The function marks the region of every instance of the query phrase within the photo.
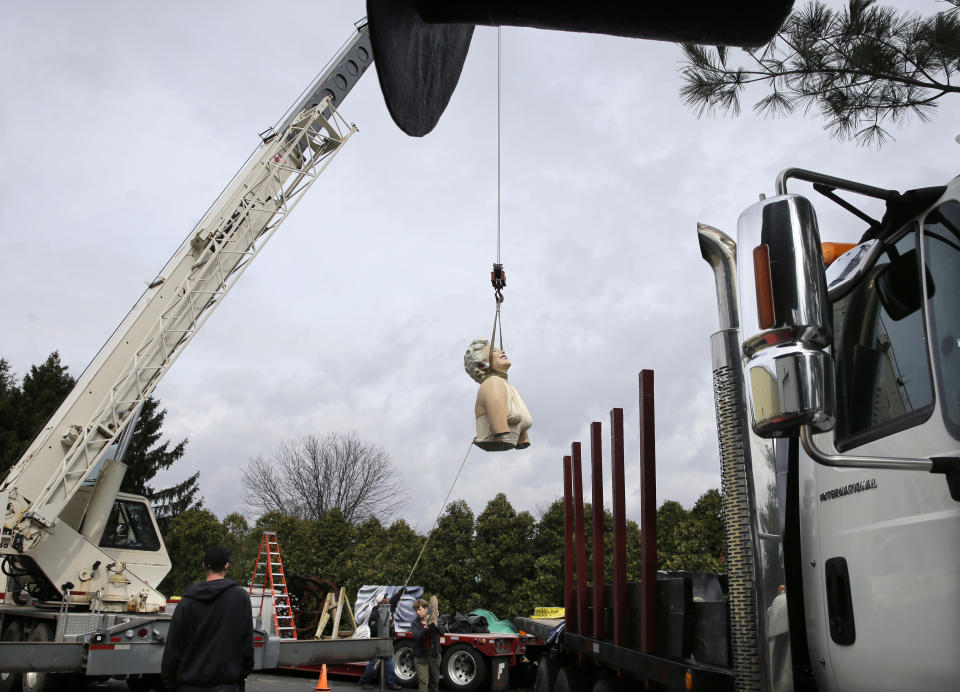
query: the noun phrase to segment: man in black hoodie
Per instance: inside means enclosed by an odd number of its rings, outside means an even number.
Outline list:
[[[253,668],[252,612],[248,592],[225,576],[231,558],[224,547],[214,546],[207,549],[203,562],[203,568],[207,576],[206,581],[192,584],[186,590],[172,617],[163,654],[161,672],[166,690],[180,692],[237,692],[243,689],[244,680]]]

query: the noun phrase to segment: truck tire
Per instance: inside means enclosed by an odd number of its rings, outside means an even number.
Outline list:
[[[441,664],[441,676],[445,682],[445,687],[452,692],[473,692],[482,686],[486,681],[488,664],[486,657],[469,645],[465,644],[457,644],[445,649]]]
[[[394,654],[395,674],[397,682],[400,686],[410,688],[418,686],[418,678],[414,662],[413,649],[413,643],[409,640],[400,640],[395,642],[394,647]]]
[[[0,673],[0,692],[21,692],[22,686],[22,673]],[[8,621],[0,638],[4,641],[23,641],[23,631],[22,624],[17,620],[13,619]]]
[[[558,672],[554,689],[557,692],[590,692],[594,681],[578,667],[567,665]]]
[[[22,674],[22,692],[60,692],[70,676],[66,674],[58,674],[46,672],[30,672]],[[36,622],[28,638],[29,642],[48,642],[53,640],[53,634],[51,626],[46,622]]]
[[[623,681],[616,677],[605,672],[601,672],[594,684],[593,684],[591,692],[626,692],[628,688]]]
[[[534,688],[535,692],[553,692],[560,667],[559,662],[545,653],[539,658]]]

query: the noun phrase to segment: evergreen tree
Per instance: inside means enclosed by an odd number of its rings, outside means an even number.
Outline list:
[[[533,606],[559,607],[564,605],[564,500],[560,497],[539,513],[535,528],[530,556],[534,561],[531,577],[522,584],[522,590],[525,601]],[[527,611],[518,615],[530,615]]]
[[[172,564],[172,569],[160,584],[159,589],[168,596],[181,595],[188,584],[205,579],[202,567],[203,554],[209,545],[223,545],[225,541],[224,527],[211,512],[204,510],[183,512],[172,519],[170,529],[164,534],[164,542]],[[231,563],[229,576],[242,583],[245,578],[243,566]]]
[[[726,549],[723,521],[722,496],[718,489],[710,489],[700,496],[690,512],[690,517],[696,526],[699,542],[700,551],[709,559],[715,561],[711,568],[703,571],[725,571]]]
[[[464,500],[456,500],[447,506],[436,527],[430,534],[430,541],[422,559],[427,568],[422,571],[426,587],[432,592],[437,593],[441,612],[469,612],[475,605],[472,601],[475,569],[473,553],[474,514]]]
[[[387,550],[387,530],[377,517],[371,517],[356,527],[354,534],[354,543],[348,557],[348,566],[344,585],[353,590],[364,584],[376,584],[383,583],[382,570],[376,558]]]
[[[641,531],[637,523],[631,519],[626,521],[627,581],[639,581],[641,578]],[[610,578],[612,583],[612,575]]]
[[[11,371],[9,363],[4,359],[0,359],[0,478],[6,475],[7,470],[16,462],[22,452],[21,444],[19,416],[21,409],[20,401],[21,392],[15,381],[15,376]]]
[[[188,510],[200,510],[203,505],[203,498],[199,495],[198,472],[179,483],[167,488],[156,489],[149,483],[159,471],[167,469],[184,455],[187,439],[182,440],[171,448],[169,441],[159,444],[166,410],[159,407],[159,401],[148,396],[142,405],[139,419],[123,460],[127,467],[121,491],[145,495],[153,507],[162,531],[166,532],[174,516]]]
[[[725,571],[725,548],[722,521],[722,496],[715,488],[703,494],[689,512],[675,501],[665,501],[658,511],[658,548],[659,570],[684,570],[714,573]]]
[[[283,560],[285,573],[293,575],[327,577],[326,565],[321,563],[320,555],[314,548],[311,521],[276,512],[270,512],[260,517],[254,524],[253,532],[259,545],[264,531],[271,531],[275,533],[279,549]]]
[[[427,586],[432,566],[421,560],[411,576],[411,572],[424,545],[425,537],[416,533],[405,520],[400,519],[393,522],[387,530],[384,550],[374,558],[381,567],[382,579],[374,583],[397,585],[403,585],[410,575],[410,585],[423,585],[431,593]]]
[[[313,522],[311,538],[314,547],[318,554],[319,570],[322,566],[322,572],[316,572],[331,579],[339,586],[344,586],[349,580],[349,562],[340,558],[350,552],[349,547],[354,543],[354,528],[338,508],[332,508],[320,520]]]
[[[529,615],[535,604],[530,600],[530,596],[516,587],[533,578],[534,562],[530,559],[535,529],[535,521],[529,512],[516,512],[504,494],[500,493],[488,503],[483,512],[477,517],[474,550],[476,580],[477,604],[492,611],[498,618],[509,619],[521,615]]]
[[[668,500],[661,505],[657,512],[658,567],[661,569],[674,570],[683,568],[678,556],[680,551],[683,540],[682,534],[688,521],[688,513],[679,502]]]
[[[536,528],[531,556],[535,556],[533,576],[522,586],[528,601],[535,606],[564,606],[564,513],[563,498],[558,498],[540,513]],[[640,580],[640,530],[635,521],[626,520],[626,577],[628,581]],[[613,540],[613,513],[604,509],[604,544],[605,584],[612,584],[614,579],[613,564],[614,551]],[[585,518],[586,546],[589,574],[588,582],[593,583],[592,568],[593,561],[592,506],[588,503],[584,506]]]
[[[883,124],[901,125],[911,115],[925,122],[943,96],[960,93],[956,78],[960,70],[960,0],[946,0],[947,9],[927,17],[876,5],[876,0],[850,0],[847,9],[835,12],[820,0],[816,0],[790,15],[777,35],[768,44],[757,49],[743,49],[744,64],[734,64],[733,54],[725,47],[711,48],[689,44],[682,46],[686,65],[682,71],[681,98],[700,115],[714,110],[739,115],[741,93],[750,84],[765,84],[770,90],[752,106],[756,113],[781,116],[800,110],[818,112],[835,138],[854,139],[862,145],[881,145],[892,137]]]
[[[30,371],[24,376],[21,388],[16,386],[8,363],[4,359],[1,378],[3,390],[0,394],[0,443],[0,471],[5,476],[7,472],[19,459],[74,386],[74,378],[67,373],[67,367],[61,364],[59,352],[53,351],[42,364],[31,366]]]
[[[232,559],[231,577],[241,585],[248,585],[253,572],[254,562],[256,558],[261,534],[256,534],[241,514],[235,512],[226,516],[222,521],[223,533],[223,545],[228,551]]]

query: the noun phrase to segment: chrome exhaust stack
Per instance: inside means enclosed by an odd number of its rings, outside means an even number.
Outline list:
[[[750,692],[770,689],[770,661],[760,644],[765,640],[765,619],[760,616],[758,602],[759,542],[755,520],[757,513],[750,435],[741,366],[737,273],[736,243],[720,230],[698,223],[698,234],[702,255],[714,270],[721,330],[711,336],[713,382],[722,477],[724,527],[726,536],[729,589],[729,625],[736,690]]]

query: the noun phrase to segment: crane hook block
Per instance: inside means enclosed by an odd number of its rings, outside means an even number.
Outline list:
[[[494,263],[492,272],[491,273],[491,282],[495,292],[498,303],[503,301],[502,289],[506,287],[506,275],[502,264]]]

